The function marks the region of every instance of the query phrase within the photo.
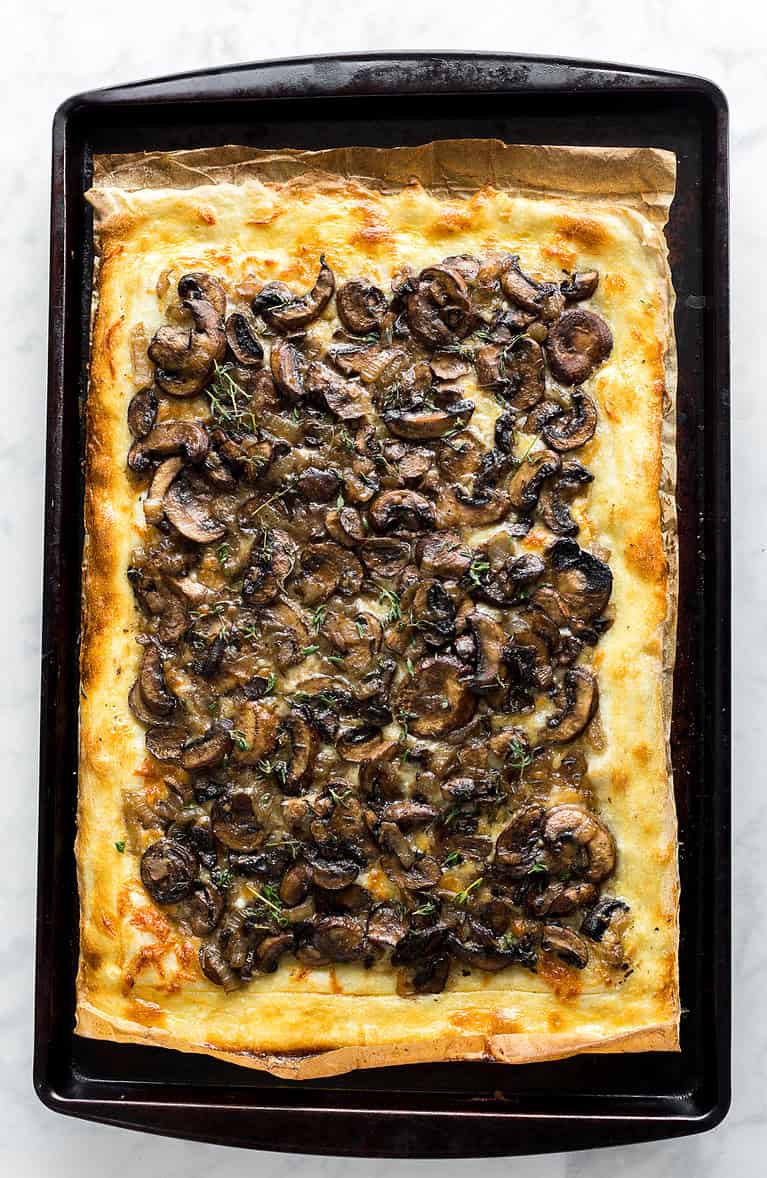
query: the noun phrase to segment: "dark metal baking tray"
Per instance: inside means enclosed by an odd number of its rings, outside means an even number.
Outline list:
[[[73,1116],[180,1137],[267,1149],[370,1156],[493,1156],[564,1150],[697,1133],[718,1124],[728,1109],[730,1087],[730,563],[727,107],[721,91],[705,80],[610,65],[494,54],[411,55],[291,59],[173,77],[79,95],[61,106],[54,121],[44,616],[42,682],[35,1087],[48,1107]],[[93,153],[241,144],[314,148],[352,144],[393,146],[461,136],[496,136],[509,142],[661,146],[678,154],[678,190],[667,229],[677,301],[680,594],[673,730],[673,755],[681,845],[682,904],[681,928],[682,1053],[588,1056],[539,1065],[449,1064],[390,1068],[296,1085],[200,1056],[81,1039],[72,1034],[78,915],[74,868],[82,475],[81,407],[85,393],[92,251],[90,214],[81,196],[90,183]]]

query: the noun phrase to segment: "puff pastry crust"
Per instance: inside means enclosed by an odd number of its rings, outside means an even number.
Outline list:
[[[88,401],[77,865],[81,912],[76,1032],[86,1036],[203,1053],[291,1078],[308,1078],[386,1064],[487,1058],[508,1063],[555,1059],[579,1052],[678,1051],[678,887],[676,825],[668,745],[674,641],[675,561],[673,430],[674,362],[671,285],[662,228],[673,189],[673,158],[666,153],[520,148],[470,141],[414,151],[311,153],[184,155],[162,163],[151,160],[109,161],[89,198],[95,207],[98,251]],[[340,279],[363,273],[386,290],[397,266],[425,267],[448,255],[514,251],[528,273],[595,268],[602,275],[592,306],[611,325],[614,351],[586,387],[600,408],[600,428],[583,453],[595,477],[581,521],[580,544],[607,550],[614,579],[614,623],[599,643],[600,731],[589,752],[589,769],[600,810],[618,842],[618,864],[610,889],[632,907],[627,942],[632,971],[619,981],[592,963],[574,979],[572,971],[531,973],[515,966],[497,973],[453,977],[442,994],[399,996],[394,973],[350,963],[308,970],[291,959],[232,994],[200,975],[195,937],[184,937],[146,895],[139,876],[140,848],[124,847],[123,791],[160,784],[161,771],[147,759],[142,730],[129,709],[126,695],[138,668],[137,613],[126,571],[145,524],[124,460],[130,445],[125,407],[143,381],[135,363],[136,341],[147,341],[165,317],[164,285],[188,271],[210,271],[233,287],[249,276],[306,290],[314,281],[321,247]],[[486,433],[499,409],[480,397],[471,429]]]

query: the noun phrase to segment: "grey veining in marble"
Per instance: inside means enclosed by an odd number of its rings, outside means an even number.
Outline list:
[[[2,363],[0,382],[0,747],[3,753],[0,916],[0,1173],[17,1178],[139,1174],[152,1178],[235,1178],[268,1169],[275,1178],[368,1178],[406,1172],[429,1178],[466,1172],[466,1163],[357,1162],[258,1154],[160,1139],[56,1117],[35,1101],[31,1085],[31,1043],[40,595],[42,536],[50,123],[55,106],[71,93],[121,81],[252,59],[339,51],[491,49],[612,60],[707,75],[726,91],[732,111],[733,293],[735,417],[737,729],[735,1103],[726,1124],[705,1137],[585,1154],[481,1163],[486,1178],[511,1172],[523,1178],[673,1178],[753,1178],[767,1172],[767,925],[763,863],[767,823],[764,712],[767,695],[767,536],[765,532],[767,403],[765,360],[767,221],[767,16],[762,6],[739,0],[714,5],[708,0],[540,0],[528,5],[497,0],[467,6],[451,0],[414,0],[403,7],[366,0],[284,0],[268,4],[254,0],[122,0],[26,0],[3,7],[3,66],[0,77],[0,204]]]

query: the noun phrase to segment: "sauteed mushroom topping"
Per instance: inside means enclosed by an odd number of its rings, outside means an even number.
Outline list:
[[[527,273],[516,255],[452,256],[378,284],[352,273],[339,282],[323,256],[314,286],[304,294],[277,280],[265,283],[247,308],[216,274],[189,273],[178,284],[179,300],[147,349],[156,372],[128,405],[128,466],[144,499],[145,532],[129,568],[142,632],[127,702],[145,733],[148,762],[165,781],[166,796],[130,794],[131,820],[156,838],[141,856],[142,884],[187,936],[199,938],[199,967],[208,981],[229,991],[287,963],[397,970],[399,993],[437,993],[461,972],[548,968],[625,968],[621,935],[630,917],[625,902],[600,895],[616,864],[616,842],[598,811],[586,759],[600,700],[594,648],[606,626],[613,579],[604,552],[574,542],[593,476],[570,452],[587,445],[600,427],[597,396],[586,382],[613,346],[608,325],[584,305],[598,287],[596,271],[548,277]],[[171,411],[178,396],[189,398],[183,413]]]

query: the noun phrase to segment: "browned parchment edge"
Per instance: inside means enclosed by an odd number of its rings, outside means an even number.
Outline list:
[[[670,743],[678,586],[678,548],[676,514],[676,391],[677,361],[673,324],[674,292],[662,232],[675,191],[676,161],[673,153],[660,149],[509,145],[494,139],[442,140],[414,147],[390,148],[347,147],[314,151],[283,149],[261,151],[238,145],[188,151],[95,156],[94,187],[88,197],[96,212],[96,232],[118,208],[110,199],[109,189],[193,188],[209,184],[244,183],[255,180],[326,189],[341,181],[387,192],[417,181],[434,194],[467,195],[488,186],[535,198],[588,198],[589,205],[620,205],[640,211],[658,230],[666,280],[665,392],[661,444],[661,532],[668,566],[667,607],[663,638],[663,698],[669,789],[673,792]],[[288,1079],[315,1079],[366,1068],[444,1061],[480,1060],[522,1064],[560,1059],[576,1054],[679,1050],[678,1020],[595,1039],[586,1033],[447,1036],[427,1044],[346,1047],[307,1053],[230,1052],[205,1043],[193,1044],[166,1031],[101,1014],[85,1000],[78,1003],[77,1033],[89,1037],[167,1047],[193,1054],[203,1054]],[[98,288],[94,278],[93,312],[97,306]]]

